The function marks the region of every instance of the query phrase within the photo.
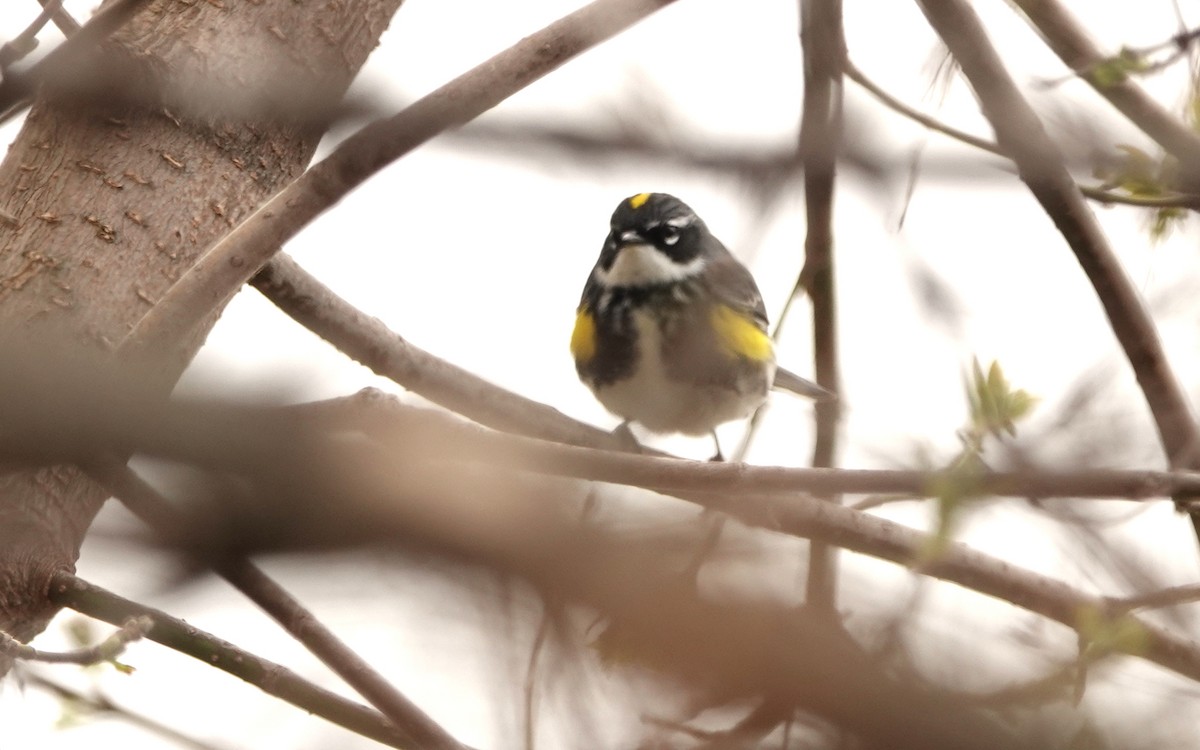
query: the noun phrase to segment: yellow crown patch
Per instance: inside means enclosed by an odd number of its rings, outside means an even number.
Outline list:
[[[636,210],[640,208],[648,201],[651,196],[651,193],[641,193],[631,197],[629,201],[630,207]]]

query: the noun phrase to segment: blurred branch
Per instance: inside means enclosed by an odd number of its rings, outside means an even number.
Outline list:
[[[338,638],[317,618],[249,560],[234,556],[213,565],[216,572],[264,610],[287,631],[387,717],[409,742],[418,747],[451,750],[462,750],[463,746]],[[133,512],[166,540],[186,539],[185,519],[160,494],[127,466],[117,462],[87,465],[87,471]]]
[[[515,570],[534,564],[529,555],[565,569],[584,562],[591,527],[561,500],[565,485],[536,475],[576,476],[654,488],[691,487],[671,491],[687,501],[727,513],[752,526],[807,539],[815,539],[906,566],[921,559],[920,573],[953,582],[1077,628],[1081,612],[1106,613],[1106,600],[949,541],[930,559],[928,534],[845,508],[802,496],[767,493],[762,488],[794,489],[801,476],[820,494],[846,490],[833,483],[837,477],[855,478],[868,491],[921,489],[878,486],[890,473],[756,468],[665,459],[585,449],[495,433],[439,413],[372,398],[304,407],[256,407],[204,402],[136,406],[146,392],[131,375],[78,364],[46,367],[11,348],[6,370],[30,366],[36,382],[0,382],[6,425],[0,450],[14,451],[62,445],[64,434],[73,436],[69,447],[93,457],[102,443],[244,478],[245,482],[218,485],[212,494],[222,505],[198,508],[181,523],[175,511],[165,536],[222,569],[241,554],[264,549],[312,549],[378,543],[414,548],[450,546],[470,561],[522,558]],[[1135,654],[1200,681],[1200,647],[1140,620],[1128,620],[1146,635]],[[162,525],[146,507],[171,510],[161,496],[123,466],[105,475],[110,489],[156,527]],[[1101,487],[1113,480],[1145,480],[1151,473],[1098,472],[1088,479]],[[559,535],[550,550],[540,541],[543,525]],[[700,544],[707,530],[695,527],[688,544]],[[1177,477],[1195,489],[1195,476]],[[653,568],[631,568],[633,578]]]
[[[581,160],[585,159],[608,165],[615,158],[624,158],[643,163],[650,159],[665,167],[694,168],[730,174],[743,178],[752,184],[775,183],[782,177],[798,174],[803,168],[802,159],[795,148],[764,150],[719,143],[692,145],[685,139],[672,137],[676,121],[670,111],[659,113],[659,118],[665,119],[666,138],[660,130],[651,131],[644,126],[640,111],[636,111],[628,123],[621,122],[613,133],[609,128],[573,128],[567,125],[532,122],[512,122],[505,118],[493,118],[474,122],[446,136],[468,143],[481,143],[487,146],[504,145],[502,156],[512,156],[517,149],[531,150],[539,154],[548,148],[566,151]],[[853,163],[864,170],[874,169],[865,159]],[[497,149],[490,148],[489,153],[496,154]]]
[[[367,429],[374,442],[304,436],[303,421],[272,419],[260,409],[252,417],[233,421],[206,407],[180,423],[164,425],[164,433],[178,435],[180,457],[197,451],[207,466],[264,477],[263,493],[229,499],[220,509],[206,508],[190,517],[185,545],[230,544],[230,529],[245,548],[319,549],[335,545],[387,544],[408,549],[440,550],[460,559],[530,578],[556,597],[590,599],[590,586],[617,587],[606,594],[604,609],[635,606],[624,585],[650,585],[648,571],[672,571],[676,567],[661,555],[702,543],[705,529],[693,524],[677,541],[624,537],[579,520],[577,511],[561,502],[562,485],[547,485],[531,476],[528,466],[514,465],[502,455],[495,464],[478,464],[489,454],[461,440],[462,434],[432,432],[413,422],[398,423],[385,435],[376,424]],[[816,537],[845,548],[908,566],[929,546],[928,534],[821,501],[744,493],[731,498],[690,492],[685,500],[728,512],[748,524],[803,538]],[[938,556],[925,560],[919,572],[1005,600],[1076,629],[1084,612],[1103,618],[1106,599],[974,551],[959,543],[947,542]],[[1193,680],[1200,680],[1200,646],[1129,615],[1122,618],[1144,634],[1132,655],[1148,659]],[[746,633],[726,633],[731,642],[710,633],[696,647],[711,653],[694,667],[712,658],[739,660],[735,653],[711,645],[754,642]],[[756,680],[766,678],[813,684],[811,671],[774,664],[751,670]],[[665,627],[660,615],[647,615],[653,637],[683,647],[678,622]],[[616,454],[603,456],[607,461],[655,464],[688,463]],[[698,610],[680,618],[704,630],[708,615]],[[217,433],[201,424],[206,414],[227,427]],[[595,454],[585,449],[546,445],[547,450]],[[187,450],[187,441],[210,442],[216,436],[220,442]],[[821,685],[821,693],[839,694],[833,686]],[[659,607],[667,602],[644,592]],[[686,576],[667,576],[682,586]],[[519,443],[537,442],[521,438],[504,438]],[[731,609],[753,617],[738,604]]]
[[[291,445],[307,434],[320,435],[323,446],[327,431],[369,432],[410,456],[436,459],[447,443],[457,447],[446,459],[679,493],[777,495],[780,501],[802,500],[797,494],[873,494],[936,495],[951,486],[960,495],[1036,498],[1078,497],[1138,500],[1171,496],[1200,496],[1200,473],[1090,469],[1071,471],[1045,471],[1029,467],[1019,471],[962,470],[924,471],[773,467],[685,460],[586,448],[592,434],[611,439],[610,433],[590,428],[551,409],[508,425],[513,435],[468,423],[441,411],[410,407],[370,389],[350,398],[286,407],[244,405],[207,399],[146,403],[144,380],[154,379],[130,368],[99,364],[87,352],[49,359],[10,343],[1,347],[10,355],[0,368],[0,469],[46,464],[81,462],[96,465],[98,455],[136,452],[218,468],[245,470],[271,445]],[[465,416],[487,422],[492,413],[488,405],[517,397],[483,380],[471,384],[478,408],[466,403]],[[147,518],[153,527],[167,529],[178,520],[169,512]],[[562,444],[564,434],[577,430],[585,439],[584,446]],[[417,382],[438,380],[441,371],[433,369],[410,376]],[[453,382],[448,386],[429,385],[416,391],[423,394],[458,388]],[[278,462],[281,457],[268,453],[261,458]],[[436,368],[441,360],[425,355]]]
[[[1200,439],[1187,398],[1169,365],[1154,323],[1066,168],[1061,153],[1047,135],[1039,120],[1008,74],[971,7],[962,0],[918,0],[922,10],[960,64],[998,138],[1001,148],[1011,154],[1021,177],[1062,233],[1094,288],[1116,336],[1130,362],[1155,421],[1170,466],[1194,466]],[[1192,523],[1200,539],[1200,514],[1192,513]],[[1039,8],[1055,6],[1053,2],[1037,3]]]
[[[5,122],[26,106],[37,85],[50,76],[68,75],[72,67],[80,63],[84,55],[128,21],[149,0],[112,0],[95,13],[87,22],[28,70],[18,75],[7,76],[0,81],[0,123]]]
[[[648,668],[683,680],[718,702],[761,693],[815,711],[868,740],[868,748],[1025,748],[988,716],[963,707],[950,694],[893,681],[839,629],[794,607],[737,597],[714,600],[700,596],[692,582],[671,571],[669,549],[688,539],[687,529],[678,539],[637,538],[585,523],[538,487],[509,485],[502,475],[448,477],[441,469],[430,475],[388,452],[354,450],[359,471],[346,475],[327,462],[308,473],[300,464],[287,487],[297,494],[256,498],[271,505],[280,500],[296,512],[285,520],[266,514],[264,527],[302,528],[311,542],[329,530],[344,542],[380,540],[403,549],[420,549],[526,579],[548,598],[582,604],[606,615],[605,643]],[[315,527],[308,513],[333,503],[331,492],[342,498],[336,514]],[[260,455],[255,463],[272,475],[279,467],[262,464]],[[481,498],[492,511],[481,516]]]
[[[316,164],[243,221],[199,259],[143,317],[121,345],[126,353],[141,351],[158,356],[178,345],[214,307],[237,292],[293,235],[376,172],[446,130],[469,121],[586,50],[621,31],[674,0],[598,0],[562,18],[431,93],[389,119],[373,122],[342,142],[327,158]]]
[[[12,658],[48,663],[71,664],[87,666],[115,660],[125,649],[127,644],[140,639],[154,627],[153,619],[145,616],[127,618],[111,636],[93,646],[65,652],[52,652],[42,651],[27,645],[0,631],[0,652]]]
[[[1108,60],[1078,21],[1058,0],[1014,0],[1013,5],[1018,8],[1063,63],[1090,84],[1093,89],[1179,161],[1182,167],[1184,187],[1191,191],[1200,185],[1200,136],[1148,95],[1136,82],[1126,75],[1115,81],[1108,76],[1100,76],[1097,71]]]
[[[839,376],[833,224],[835,171],[843,126],[843,85],[841,78],[845,49],[841,0],[799,0],[804,74],[804,101],[798,148],[805,166],[804,176],[807,235],[804,243],[805,261],[788,301],[788,305],[806,290],[813,306],[813,339],[816,381],[830,392],[839,393]],[[832,615],[836,613],[836,550],[816,541],[810,547],[805,602]],[[826,400],[815,403],[815,442],[811,464],[816,469],[835,465],[841,400]],[[835,494],[820,497],[827,502],[841,502]],[[779,318],[781,328],[789,307],[785,307]]]
[[[1187,584],[1127,597],[1111,597],[1107,599],[1107,605],[1112,612],[1125,612],[1140,609],[1158,609],[1193,603],[1200,601],[1200,584]]]
[[[116,624],[132,617],[149,617],[155,624],[146,634],[147,638],[241,679],[266,693],[355,733],[393,747],[411,747],[412,737],[394,727],[381,714],[314,685],[285,667],[254,655],[164,612],[127,600],[66,572],[60,572],[54,575],[49,592],[50,598],[59,605],[103,621]]]
[[[61,7],[63,0],[38,0],[39,4],[44,8],[54,8],[52,15],[52,20],[65,37],[69,37],[76,33],[81,27],[79,23],[73,18],[71,14]]]
[[[43,9],[23,32],[0,46],[0,73],[8,73],[8,67],[28,55],[36,48],[38,43],[37,36],[52,16],[61,12],[62,0],[51,0],[43,3]]]
[[[552,616],[547,603],[543,610],[530,652],[523,689],[523,713],[524,746],[525,750],[535,750],[537,733],[537,683],[538,663],[544,648],[548,631],[551,625]]]
[[[23,682],[52,693],[76,709],[80,707],[89,712],[97,714],[109,714],[131,725],[157,735],[173,744],[197,750],[218,750],[217,746],[205,743],[183,734],[178,730],[129,709],[114,702],[107,696],[95,690],[88,693],[72,688],[33,671],[25,671],[20,678]]]
[[[870,79],[848,59],[844,63],[846,77],[852,80],[886,106],[901,115],[929,129],[942,134],[967,145],[1007,159],[1007,154],[995,143],[950,126],[900,101]],[[1117,204],[1156,209],[1163,208],[1184,208],[1200,212],[1200,195],[1182,193],[1157,196],[1145,196],[1120,194],[1100,187],[1077,185],[1078,189],[1088,198],[1104,204]]]

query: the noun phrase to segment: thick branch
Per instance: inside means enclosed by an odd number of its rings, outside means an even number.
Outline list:
[[[204,81],[218,88],[235,82],[244,96],[272,97],[254,86],[282,75],[295,84],[337,94],[344,89],[375,43],[400,0],[356,0],[285,10],[273,4],[153,3],[119,0],[110,4],[23,77],[0,83],[0,102],[13,103],[25,95],[29,86],[57,70],[60,74],[42,88],[0,170],[0,330],[79,349],[112,348],[204,248],[304,167],[321,135],[309,124],[175,116],[118,95],[147,81]],[[23,640],[40,631],[56,609],[46,598],[47,581],[55,571],[72,569],[80,544],[106,495],[74,467],[58,466],[0,475],[0,628]],[[80,79],[128,74],[99,95],[83,97],[64,91],[63,67]],[[199,344],[195,339],[163,367],[163,381],[146,387],[163,397]],[[210,306],[204,323],[213,321],[220,310]]]

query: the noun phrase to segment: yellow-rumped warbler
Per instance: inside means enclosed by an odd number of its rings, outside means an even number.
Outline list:
[[[579,377],[609,411],[624,419],[623,428],[633,421],[654,432],[675,432],[693,435],[714,434],[717,425],[745,417],[763,403],[771,385],[811,398],[828,399],[834,395],[817,385],[776,366],[763,300],[751,275],[685,203],[668,194],[640,193],[621,202],[611,217],[609,233],[583,291],[570,344]],[[715,459],[721,459],[719,442]]]

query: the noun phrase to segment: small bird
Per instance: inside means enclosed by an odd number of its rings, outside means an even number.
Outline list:
[[[662,193],[640,193],[621,201],[612,216],[609,233],[584,288],[569,346],[579,376],[606,409],[625,420],[617,430],[628,433],[629,422],[636,422],[652,432],[714,436],[717,425],[748,416],[764,402],[771,385],[820,401],[835,398],[831,392],[776,365],[764,303],[751,274],[708,229],[691,208],[673,196]],[[724,460],[718,441],[713,460]]]

